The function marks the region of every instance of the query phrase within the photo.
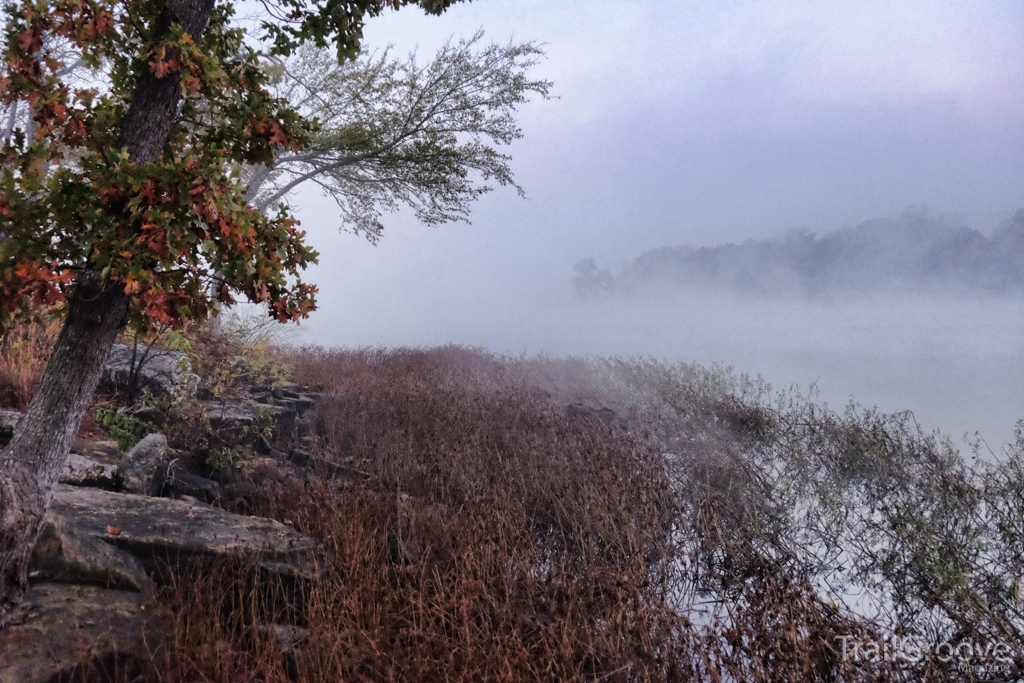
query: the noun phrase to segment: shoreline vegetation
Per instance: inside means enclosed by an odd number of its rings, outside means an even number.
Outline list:
[[[841,413],[713,368],[616,358],[506,357],[463,347],[333,350],[276,344],[265,324],[236,319],[219,327],[161,334],[156,346],[185,359],[197,379],[193,395],[139,393],[130,406],[116,389],[100,394],[80,437],[125,439],[124,448],[151,432],[163,433],[189,475],[222,482],[212,507],[274,520],[315,541],[316,575],[295,581],[270,577],[257,558],[195,559],[154,578],[153,609],[166,613],[169,626],[159,648],[115,667],[114,680],[171,681],[573,681],[796,680],[819,681],[1013,680],[1024,674],[1024,616],[1020,582],[1024,572],[1024,429],[993,462],[957,450],[945,436],[921,432],[910,413],[886,415],[852,405]],[[269,422],[247,431],[217,432],[202,405],[260,392],[291,397],[286,386],[317,399],[307,413],[308,435]],[[0,399],[6,408],[22,408],[43,365],[56,325],[15,325],[0,343]],[[307,463],[303,475],[292,476],[299,452]]]

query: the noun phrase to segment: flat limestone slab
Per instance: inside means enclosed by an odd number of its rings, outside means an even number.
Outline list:
[[[67,457],[61,471],[59,481],[64,484],[110,489],[116,488],[118,484],[117,466],[99,462],[71,452]]]
[[[310,577],[316,574],[311,552],[316,548],[315,541],[278,522],[264,518],[238,515],[204,505],[184,501],[60,485],[51,503],[50,514],[65,518],[79,535],[90,535],[125,550],[145,563],[175,561],[184,556],[244,557],[258,555],[265,565],[276,572],[298,577]]]
[[[31,557],[29,576],[34,580],[76,584],[88,584],[108,588],[133,590],[143,593],[151,593],[154,584],[145,571],[143,564],[134,556],[92,535],[78,533],[67,518],[48,511],[44,518],[44,524]]]
[[[131,656],[144,659],[158,648],[169,625],[167,619],[154,609],[140,593],[105,589],[98,587],[44,583],[32,586],[12,616],[14,624],[0,632],[0,683],[39,683],[62,680],[86,666],[112,677],[116,669],[130,666]]]
[[[121,453],[117,442],[112,440],[100,440],[77,438],[73,444],[71,452],[101,463],[111,465],[119,465],[123,459],[124,454]]]

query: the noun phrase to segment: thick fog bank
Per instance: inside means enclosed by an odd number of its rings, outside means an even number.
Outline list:
[[[583,300],[609,296],[652,296],[661,291],[699,287],[721,288],[756,296],[792,293],[810,297],[878,292],[969,293],[993,295],[1019,295],[1024,293],[1024,209],[1000,225],[990,236],[945,216],[933,214],[924,208],[911,208],[894,219],[876,219],[820,236],[807,229],[795,230],[780,237],[707,247],[667,246],[642,253],[616,272],[599,266],[594,259],[583,259],[574,266],[573,281],[576,295]]]
[[[340,346],[465,344],[505,353],[592,354],[654,357],[666,360],[728,365],[738,372],[761,376],[777,388],[817,384],[819,400],[841,409],[851,398],[886,411],[913,410],[921,425],[928,430],[940,428],[962,446],[963,436],[979,430],[994,450],[1012,437],[1014,423],[1024,417],[1024,358],[1021,347],[1024,330],[1024,300],[1010,297],[933,296],[918,294],[807,298],[791,296],[753,297],[719,291],[679,291],[650,302],[633,298],[578,302],[567,293],[564,297],[479,287],[459,290],[406,292],[405,297],[381,297],[377,306],[326,302],[310,322],[302,327],[301,341]]]

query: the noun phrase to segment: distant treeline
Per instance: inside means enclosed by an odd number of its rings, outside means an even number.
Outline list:
[[[779,238],[708,247],[664,247],[643,253],[617,274],[598,266],[594,259],[585,259],[574,265],[573,285],[579,298],[594,298],[616,293],[641,293],[649,290],[706,287],[765,293],[796,292],[811,294],[857,291],[971,291],[997,294],[1024,290],[1024,208],[988,237],[976,230],[930,215],[926,210],[906,210],[899,218],[873,220],[820,237],[806,229],[792,231]]]

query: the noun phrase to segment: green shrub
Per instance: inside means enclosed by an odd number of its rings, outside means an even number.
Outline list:
[[[157,431],[151,424],[137,418],[126,412],[120,411],[110,407],[102,407],[97,409],[94,415],[96,422],[107,428],[108,432],[118,443],[120,449],[125,452],[129,450],[146,436]]]
[[[205,464],[210,468],[214,470],[230,467],[234,463],[235,457],[235,452],[230,448],[215,448],[209,450],[205,459]]]

